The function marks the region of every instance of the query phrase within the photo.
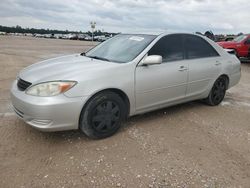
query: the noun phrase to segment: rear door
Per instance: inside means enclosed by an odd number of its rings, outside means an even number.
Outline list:
[[[201,93],[206,92],[209,86],[219,76],[221,69],[222,66],[220,57],[216,50],[204,39],[202,37],[194,35],[190,35],[186,34],[185,36],[184,43],[186,54],[186,58],[188,59],[189,65],[188,81],[187,90],[187,97],[203,94]]]

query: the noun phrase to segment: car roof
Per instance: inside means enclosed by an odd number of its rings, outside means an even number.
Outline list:
[[[119,34],[128,35],[148,35],[161,36],[173,34],[182,34],[193,35],[200,36],[204,37],[204,35],[197,34],[193,33],[183,32],[175,32],[159,31],[151,31],[149,32],[133,32],[127,33],[129,32],[125,33],[121,33]]]
[[[158,36],[165,33],[167,34],[171,34],[165,31],[138,31],[140,30],[136,31],[130,32],[119,33],[122,34],[137,35],[153,35]]]

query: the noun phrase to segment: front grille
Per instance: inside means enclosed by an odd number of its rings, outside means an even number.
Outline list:
[[[21,79],[19,79],[17,83],[17,86],[19,90],[23,91],[27,89],[32,83],[26,81]]]

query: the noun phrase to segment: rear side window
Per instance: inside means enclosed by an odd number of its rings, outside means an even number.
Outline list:
[[[200,37],[192,35],[186,35],[185,38],[185,43],[186,55],[188,59],[202,58],[209,57],[219,56],[219,55],[213,47],[206,41]]]
[[[184,57],[183,42],[182,35],[169,35],[162,38],[152,47],[148,53],[148,55],[161,55],[163,59],[163,62],[168,62],[182,60],[184,59]]]

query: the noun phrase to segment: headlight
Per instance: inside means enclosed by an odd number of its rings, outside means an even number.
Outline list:
[[[65,92],[74,86],[77,82],[73,81],[51,81],[53,82],[48,82],[35,85],[30,87],[26,92],[26,94],[36,96],[46,97],[53,96],[60,94]]]

